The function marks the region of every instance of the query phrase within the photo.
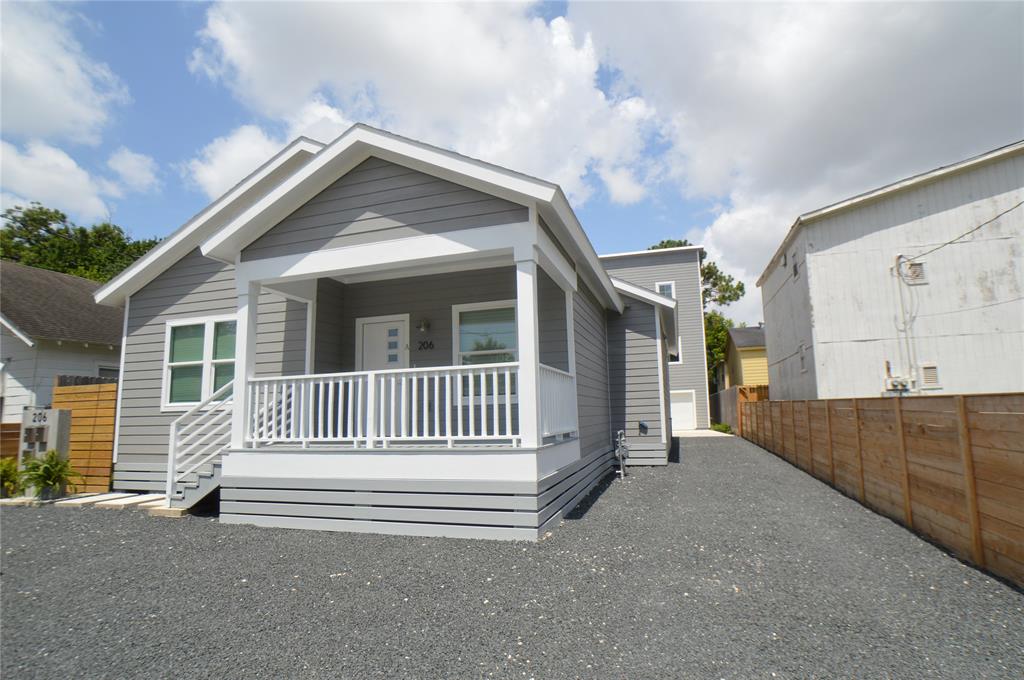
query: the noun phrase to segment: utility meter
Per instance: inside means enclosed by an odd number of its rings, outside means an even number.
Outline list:
[[[35,407],[25,407],[23,413],[19,446],[18,462],[20,468],[25,458],[40,456],[52,449],[57,451],[61,458],[67,459],[69,451],[70,443],[71,411],[64,409],[51,409]]]

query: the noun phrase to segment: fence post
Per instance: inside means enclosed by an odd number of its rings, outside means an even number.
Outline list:
[[[811,422],[808,401],[804,399],[804,411],[807,430],[807,443],[810,462],[809,463],[809,471],[812,476],[815,476],[814,467],[814,453]]]
[[[376,382],[377,374],[369,371],[366,378],[367,382],[366,415],[366,447],[370,449],[374,448],[374,443],[378,433],[378,414],[377,403]]]
[[[899,440],[899,452],[901,464],[902,477],[903,497],[905,520],[907,527],[913,529],[913,518],[908,464],[906,452],[906,443],[903,423],[902,406],[902,397],[898,396],[894,398],[894,407],[896,424]]]
[[[980,524],[974,469],[964,395],[956,395],[958,422],[958,436],[963,466],[964,481],[967,506],[967,512],[970,523],[972,543],[972,553],[975,563],[981,567],[985,567],[985,559]]]
[[[740,400],[743,394],[742,387],[737,390],[737,432],[739,436],[743,437],[743,420],[744,422],[743,412],[746,402]]]
[[[790,422],[794,446],[793,451],[794,463],[797,467],[802,469],[800,462],[800,456],[797,438],[797,432],[795,426],[795,419],[796,403],[795,401],[791,403]]]
[[[865,492],[864,469],[861,440],[858,399],[854,398],[852,401],[852,409],[855,428],[856,447],[859,473],[859,489],[860,501],[865,504]]]
[[[833,453],[831,422],[831,400],[825,400],[826,413],[827,447],[831,485],[835,487],[835,471]]]

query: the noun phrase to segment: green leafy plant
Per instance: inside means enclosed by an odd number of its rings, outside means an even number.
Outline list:
[[[20,495],[24,489],[22,478],[22,474],[18,467],[17,459],[12,457],[8,458],[0,459],[0,491],[3,497],[14,497]]]
[[[715,431],[729,434],[733,433],[730,425],[726,423],[713,423],[710,428]]]
[[[24,461],[22,474],[25,485],[33,487],[39,498],[48,499],[62,495],[73,479],[80,479],[81,475],[73,468],[69,460],[61,458],[57,451],[49,450],[40,458],[31,457]]]

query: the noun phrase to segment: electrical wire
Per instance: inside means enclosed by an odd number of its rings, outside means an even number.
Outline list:
[[[949,245],[951,245],[997,220],[1003,216],[1024,205],[1024,201],[1021,201],[1014,205],[957,237],[939,245],[923,253],[907,258],[903,258],[907,262],[911,262],[935,252]]]

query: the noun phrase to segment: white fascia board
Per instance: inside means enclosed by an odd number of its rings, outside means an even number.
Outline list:
[[[581,273],[595,292],[604,297],[606,303],[620,314],[624,308],[624,304],[612,282],[611,278],[603,267],[597,254],[562,190],[558,188],[551,205],[559,222],[568,233],[572,244],[578,252],[574,253],[584,267]]]
[[[279,168],[301,155],[313,157],[323,148],[323,144],[307,138],[299,137],[187,222],[181,227],[94,293],[96,303],[112,306],[118,306],[130,295],[136,292],[178,260],[196,247],[203,236],[204,227],[209,227],[225,210],[256,185]]]
[[[628,296],[656,305],[675,310],[677,301],[671,298],[666,297],[648,289],[636,285],[614,277],[610,277],[612,283],[619,292]]]
[[[605,254],[599,256],[601,260],[642,255],[653,255],[691,251],[704,251],[703,245],[691,245],[685,246],[644,250]]]
[[[777,265],[778,260],[795,238],[799,230],[805,225],[841,212],[859,207],[921,184],[934,181],[958,173],[966,171],[987,163],[1020,153],[1024,153],[1024,141],[1020,141],[947,166],[944,166],[897,181],[881,187],[800,215],[793,223],[780,245],[772,256],[756,283],[759,288]]]
[[[23,342],[29,347],[34,347],[35,343],[29,336],[22,331],[4,315],[0,312],[0,325],[6,328],[16,337]]]
[[[235,255],[281,220],[364,160],[373,156],[467,186],[527,206],[534,201],[550,201],[558,187],[494,166],[358,124],[349,129],[324,149],[309,163],[201,244],[202,255],[219,259],[233,259]]]

